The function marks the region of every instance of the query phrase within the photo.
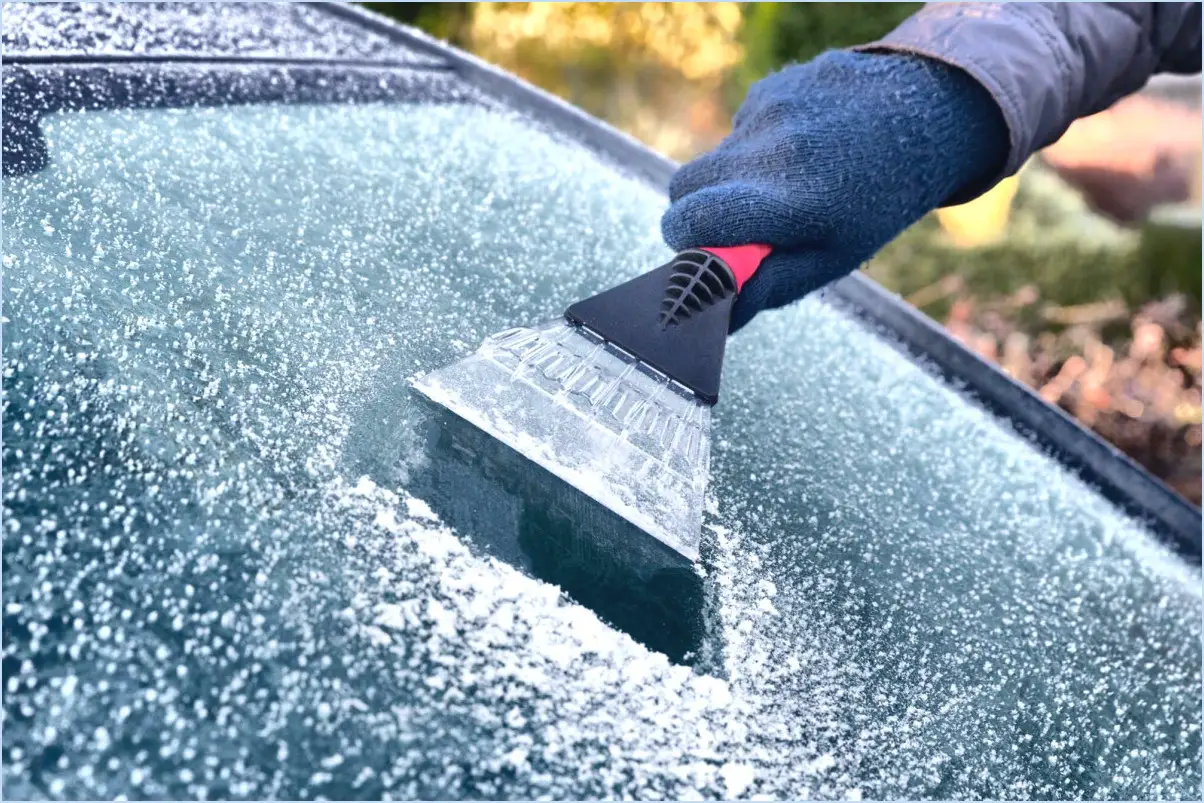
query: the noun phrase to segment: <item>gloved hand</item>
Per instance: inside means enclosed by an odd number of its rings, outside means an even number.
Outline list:
[[[992,96],[968,74],[939,62],[910,55],[829,51],[809,62],[784,69],[755,84],[734,119],[733,131],[716,149],[683,166],[670,183],[671,206],[662,219],[662,235],[673,249],[762,243],[775,249],[742,291],[733,310],[731,328],[735,332],[761,310],[785,305],[856,269],[908,226],[954,198],[959,193],[985,191],[989,186],[974,186],[996,178],[1007,157],[1010,133]]]

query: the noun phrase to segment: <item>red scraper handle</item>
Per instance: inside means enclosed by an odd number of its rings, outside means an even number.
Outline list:
[[[733,272],[739,292],[750,278],[754,275],[764,260],[772,250],[771,246],[760,244],[749,244],[741,246],[725,247],[706,247],[699,249],[712,254],[722,260]]]

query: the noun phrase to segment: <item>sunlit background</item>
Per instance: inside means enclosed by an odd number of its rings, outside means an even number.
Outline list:
[[[1199,80],[1158,79],[1146,91],[1072,127],[1063,139],[1033,159],[1018,175],[970,205],[941,211],[900,236],[866,269],[873,277],[946,326],[957,338],[1110,440],[1199,505],[1201,483],[1201,121]],[[831,48],[863,43],[884,34],[920,6],[912,3],[367,3],[369,7],[460,46],[591,112],[676,160],[685,160],[721,141],[749,85],[768,72]]]

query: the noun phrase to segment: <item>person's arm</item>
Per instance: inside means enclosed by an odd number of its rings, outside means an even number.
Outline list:
[[[665,241],[676,249],[761,243],[774,249],[740,294],[732,311],[733,332],[763,309],[784,306],[857,269],[899,233],[937,207],[969,201],[1016,171],[1034,151],[1055,141],[1076,118],[1102,110],[1161,71],[1200,71],[1200,4],[1025,3],[1021,4],[940,4],[927,6],[882,40],[849,50],[827,52],[806,63],[790,66],[755,83],[733,121],[733,132],[716,148],[678,169],[669,187],[671,205],[661,221]]]
[[[930,3],[881,40],[853,49],[865,52],[908,52],[933,58],[964,70],[992,94],[1009,128],[1010,153],[1002,172],[975,186],[964,188],[959,194],[961,201],[982,193],[1003,178],[1015,173],[1033,153],[1058,140],[1075,120],[1102,111],[1120,99],[1141,89],[1157,73],[1195,74],[1201,71],[1201,3],[1120,3],[1072,2],[1064,3]]]

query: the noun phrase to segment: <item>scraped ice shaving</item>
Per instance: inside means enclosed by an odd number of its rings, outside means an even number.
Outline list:
[[[789,671],[751,680],[738,670],[758,650],[738,641],[728,663],[729,680],[676,666],[605,624],[592,611],[569,602],[557,589],[523,575],[505,563],[476,557],[415,498],[381,488],[367,478],[348,484],[334,483],[328,493],[334,510],[357,531],[357,552],[371,551],[384,572],[379,583],[362,587],[358,595],[364,649],[405,653],[411,663],[448,667],[449,674],[424,675],[420,685],[442,696],[452,715],[492,722],[494,705],[480,706],[496,694],[509,699],[514,743],[500,731],[483,738],[477,749],[496,751],[486,765],[528,768],[536,764],[557,767],[557,780],[544,776],[549,786],[535,787],[553,794],[570,766],[573,787],[611,796],[658,794],[732,798],[744,794],[764,770],[764,788],[783,791],[816,774],[804,763],[789,759],[778,739],[806,740],[788,721],[816,702],[813,696],[787,715],[764,692],[789,676]],[[467,682],[477,691],[461,706],[454,691]],[[406,662],[385,659],[391,675],[404,676]],[[601,765],[593,753],[599,743],[610,746]],[[540,733],[534,743],[521,734]],[[410,509],[424,512],[422,517],[408,516]],[[745,590],[762,593],[754,582]],[[755,607],[746,614],[759,622]],[[746,604],[729,598],[726,606]]]
[[[720,768],[720,774],[723,780],[725,797],[729,799],[734,799],[742,796],[755,779],[755,770],[747,765],[728,762]]]
[[[419,499],[410,498],[406,500],[407,510],[408,515],[412,518],[435,520],[436,516],[427,503]]]

